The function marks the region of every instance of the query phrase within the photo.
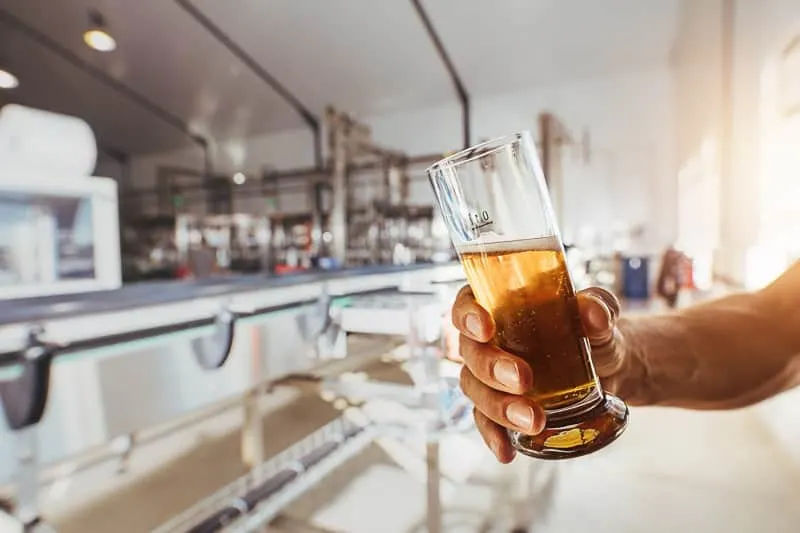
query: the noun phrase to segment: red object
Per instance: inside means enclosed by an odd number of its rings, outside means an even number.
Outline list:
[[[284,264],[276,265],[275,270],[276,274],[290,274],[306,270],[300,267],[292,267]]]
[[[687,289],[694,290],[696,287],[694,282],[693,269],[693,261],[688,257],[683,254],[680,263],[681,283],[681,287]]]
[[[186,279],[190,278],[192,274],[190,270],[187,265],[181,265],[176,268],[175,275],[177,279]]]

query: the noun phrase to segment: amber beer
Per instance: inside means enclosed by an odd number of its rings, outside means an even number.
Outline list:
[[[468,280],[479,303],[490,312],[496,324],[495,344],[504,350],[520,357],[530,364],[534,374],[534,389],[528,394],[547,410],[560,409],[578,403],[599,388],[592,366],[588,344],[579,315],[575,291],[568,272],[562,247],[555,237],[488,244],[473,244],[462,246],[459,252]]]

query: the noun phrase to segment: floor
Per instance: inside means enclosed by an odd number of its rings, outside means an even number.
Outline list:
[[[474,434],[454,435],[441,442],[445,533],[510,531],[515,510],[508,502],[514,484],[530,474],[533,487],[516,511],[527,515],[528,532],[612,532],[795,533],[800,530],[800,508],[795,503],[800,492],[800,474],[772,439],[764,436],[760,420],[752,410],[723,413],[694,413],[655,408],[634,410],[628,431],[613,446],[592,456],[564,463],[542,463],[519,457],[510,467],[496,464]],[[383,439],[332,474],[321,485],[292,504],[270,531],[283,532],[409,533],[425,531],[425,448],[423,443]],[[198,443],[194,450],[148,477],[79,509],[52,517],[62,533],[146,532],[206,493],[209,487],[240,474],[235,434]],[[269,427],[303,426],[308,430],[337,415],[330,405],[310,397],[302,397],[273,415]],[[290,442],[293,431],[286,431],[269,446],[274,452]]]
[[[452,486],[445,486],[442,492],[446,499],[445,532],[510,531],[511,509],[497,509],[502,477],[520,475],[529,467],[537,485],[530,496],[525,509],[532,515],[527,531],[567,533],[589,531],[597,533],[681,532],[728,533],[795,533],[800,530],[800,509],[795,503],[800,492],[800,474],[770,438],[764,438],[760,420],[751,410],[731,413],[691,413],[665,409],[641,409],[633,412],[630,428],[617,444],[595,455],[564,463],[541,463],[522,458],[506,468],[495,464],[472,435],[453,439],[442,446],[443,463],[450,463]],[[328,530],[356,533],[410,533],[424,517],[424,483],[393,466],[383,464],[370,468],[349,479],[346,490],[313,514],[314,523]],[[495,517],[486,524],[484,519],[494,513]]]

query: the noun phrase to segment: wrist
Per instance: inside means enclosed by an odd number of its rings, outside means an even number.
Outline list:
[[[652,372],[648,365],[648,359],[646,355],[646,335],[642,334],[642,319],[622,317],[618,320],[617,331],[619,348],[622,352],[622,365],[617,382],[617,392],[621,398],[631,405],[637,406],[654,405],[658,403],[655,386],[652,380]]]

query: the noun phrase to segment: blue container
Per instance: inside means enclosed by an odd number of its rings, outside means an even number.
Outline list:
[[[642,256],[633,256],[631,257],[623,257],[622,274],[623,297],[627,299],[640,300],[645,300],[650,297],[649,270],[649,258]]]

